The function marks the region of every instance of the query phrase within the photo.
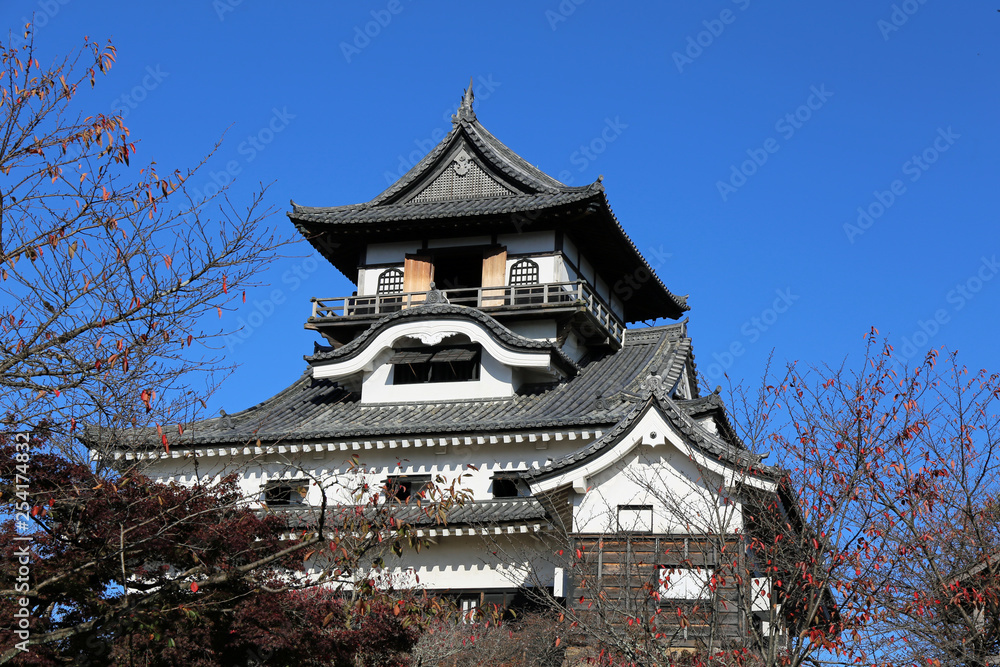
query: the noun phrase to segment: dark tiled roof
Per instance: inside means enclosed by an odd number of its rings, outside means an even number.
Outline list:
[[[335,207],[310,207],[294,204],[288,216],[310,243],[350,280],[357,281],[357,256],[364,244],[400,238],[400,233],[415,236],[450,236],[474,233],[495,233],[509,229],[520,231],[524,224],[534,225],[534,229],[559,229],[570,235],[590,260],[600,262],[612,285],[617,281],[613,274],[626,266],[628,274],[643,269],[650,277],[639,280],[641,287],[626,306],[626,318],[632,322],[666,317],[676,318],[689,308],[684,297],[675,296],[668,290],[618,222],[599,182],[579,187],[567,186],[537,169],[498,140],[479,123],[469,104],[463,103],[453,120],[454,127],[435,148],[395,183],[369,202]],[[414,199],[422,189],[439,176],[460,148],[474,154],[486,173],[508,189],[503,196],[482,196],[418,202]]]
[[[547,521],[546,512],[538,501],[532,498],[507,498],[502,499],[470,501],[454,505],[447,511],[445,523],[441,524],[429,517],[424,508],[409,504],[385,510],[386,520],[390,515],[397,521],[416,526],[432,526],[437,523],[440,527],[489,526],[517,523]],[[320,511],[320,507],[306,507],[291,505],[272,509],[276,515],[285,519],[289,528],[302,529],[316,525]],[[343,511],[353,512],[354,508],[333,507],[327,509],[328,522],[337,523],[337,515]]]
[[[588,187],[569,187],[533,166],[501,142],[480,124],[473,113],[459,114],[453,121],[453,128],[437,146],[397,181],[368,203],[372,205],[393,203],[407,198],[407,193],[430,173],[437,162],[456,145],[463,140],[476,148],[498,172],[507,177],[504,181],[521,192],[532,193],[552,193],[582,191]]]
[[[361,404],[359,395],[328,380],[314,380],[309,369],[291,386],[269,399],[242,412],[187,425],[182,436],[170,436],[171,447],[223,444],[294,442],[377,436],[447,435],[469,433],[487,433],[538,428],[601,428],[613,426],[629,412],[632,404],[625,402],[610,406],[599,405],[596,399],[616,392],[637,393],[644,378],[670,365],[680,324],[645,329],[635,335],[627,334],[624,345],[619,351],[581,362],[581,373],[556,385],[540,387],[509,399],[393,404]],[[139,447],[162,448],[158,438],[140,439]],[[88,437],[95,441],[98,433]]]
[[[356,225],[370,223],[451,218],[461,216],[491,216],[548,209],[591,199],[597,192],[587,187],[564,193],[548,193],[517,195],[504,197],[438,201],[422,203],[390,204],[374,206],[369,203],[326,208],[297,206],[290,215],[297,221],[327,225]]]
[[[336,349],[319,351],[304,358],[310,362],[349,359],[357,354],[367,346],[368,342],[384,329],[407,319],[432,317],[436,320],[459,319],[469,319],[477,321],[488,327],[496,339],[512,350],[548,351],[554,356],[557,363],[570,375],[580,371],[580,367],[555,344],[547,341],[530,339],[513,332],[482,311],[474,308],[444,303],[436,303],[431,305],[417,306],[386,315],[374,323],[366,330],[350,342]]]
[[[686,296],[678,296],[669,291],[627,234],[611,208],[602,185],[596,184],[564,193],[523,195],[492,198],[441,201],[415,204],[381,205],[364,204],[325,208],[296,206],[289,215],[300,231],[322,253],[328,248],[319,234],[327,232],[329,226],[352,226],[380,223],[410,223],[437,219],[472,218],[481,217],[491,221],[498,215],[532,212],[542,213],[550,209],[557,209],[570,204],[585,204],[604,215],[592,218],[585,229],[581,221],[570,225],[565,231],[574,235],[577,242],[584,248],[590,240],[596,245],[588,251],[591,257],[600,257],[599,249],[610,252],[621,246],[618,258],[620,265],[642,267],[650,277],[650,281],[666,299],[671,317],[678,317],[689,309]],[[644,294],[641,282],[636,297],[648,297],[648,289]]]
[[[745,447],[745,445],[730,422],[724,402],[719,395],[713,393],[706,396],[684,401],[678,401],[678,405],[689,415],[695,418],[711,415],[716,419],[722,437],[735,446],[740,447]]]
[[[768,475],[775,474],[774,470],[761,464],[761,458],[740,446],[736,446],[705,430],[692,420],[684,410],[660,388],[654,386],[644,401],[629,404],[630,410],[614,427],[600,438],[576,451],[541,468],[523,471],[520,476],[529,481],[538,481],[583,464],[615,446],[621,436],[653,406],[658,407],[668,420],[685,435],[687,439],[704,452],[720,460],[748,470],[752,469]]]

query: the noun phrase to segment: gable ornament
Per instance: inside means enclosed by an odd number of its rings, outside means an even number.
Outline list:
[[[468,173],[472,164],[472,159],[463,149],[456,156],[452,164],[453,171],[457,176],[462,177]]]

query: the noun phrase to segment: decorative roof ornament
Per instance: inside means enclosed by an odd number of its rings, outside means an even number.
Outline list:
[[[664,384],[662,376],[655,374],[651,374],[643,380],[641,384],[641,390],[645,393],[653,393],[661,391],[663,388]]]
[[[466,151],[463,149],[455,156],[452,167],[457,176],[462,177],[466,175],[469,171],[472,160]]]
[[[442,303],[446,304],[450,303],[442,291],[437,288],[435,283],[433,281],[429,284],[430,289],[427,294],[425,300],[425,304],[438,304]]]
[[[620,393],[614,393],[609,396],[605,396],[601,393],[598,393],[595,402],[594,409],[598,411],[605,411],[612,410],[615,406],[621,402],[621,397]]]
[[[473,77],[470,77],[469,87],[464,92],[462,101],[456,113],[452,115],[452,122],[455,127],[463,120],[472,122],[476,120],[476,116],[473,110],[474,93],[473,90]]]

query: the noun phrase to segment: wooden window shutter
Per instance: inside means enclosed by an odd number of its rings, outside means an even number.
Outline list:
[[[425,292],[430,290],[430,285],[434,276],[434,265],[431,257],[406,254],[404,263],[403,292]],[[427,298],[423,295],[409,297],[409,302],[414,303],[423,302]]]
[[[506,279],[506,266],[507,252],[505,246],[493,246],[484,251],[482,279],[483,294],[482,303],[483,307],[504,305],[506,289],[498,289],[488,290],[489,286],[504,288]]]

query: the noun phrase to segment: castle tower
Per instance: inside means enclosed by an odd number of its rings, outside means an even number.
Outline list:
[[[166,454],[153,438],[115,456],[148,460],[152,476],[187,483],[239,468],[245,493],[259,507],[286,514],[292,526],[311,526],[324,500],[330,507],[352,502],[330,486],[309,480],[335,480],[359,470],[388,503],[412,501],[438,479],[461,479],[471,498],[450,510],[444,524],[431,524],[414,514],[415,529],[436,542],[431,548],[388,563],[402,581],[460,599],[467,609],[489,602],[511,605],[530,591],[582,608],[601,577],[625,577],[616,589],[640,615],[668,605],[707,608],[703,600],[714,599],[735,633],[753,620],[749,609],[742,614],[737,579],[707,594],[712,573],[722,567],[719,544],[739,550],[745,528],[744,506],[755,493],[776,493],[776,472],[761,465],[736,436],[718,395],[700,396],[687,322],[628,328],[639,321],[680,318],[689,306],[662,283],[614,217],[601,182],[570,188],[540,171],[495,138],[477,120],[471,83],[442,142],[398,181],[369,202],[329,207],[294,206],[288,217],[316,250],[358,287],[355,295],[313,298],[306,326],[320,337],[298,381],[258,405],[238,413],[187,425]],[[697,623],[680,634],[685,642],[697,641]]]

